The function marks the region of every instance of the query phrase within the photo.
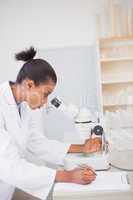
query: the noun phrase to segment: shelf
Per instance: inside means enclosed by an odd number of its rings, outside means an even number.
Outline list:
[[[106,42],[119,41],[132,40],[133,40],[133,35],[128,35],[130,36],[117,36],[106,38],[101,38],[100,41],[101,43]]]
[[[127,57],[123,58],[125,57],[121,57],[119,58],[112,58],[100,59],[100,62],[114,62],[127,61],[133,60],[133,57]]]
[[[129,104],[125,103],[126,104],[103,104],[104,107],[122,107],[125,106],[123,107],[128,106],[133,106],[133,104]]]
[[[133,105],[129,105],[125,104],[126,105],[122,104],[124,105],[116,105],[108,106],[104,105],[106,106],[103,105],[103,109],[104,113],[107,111],[111,112],[115,112],[119,110],[126,110],[130,108],[130,110],[133,110]]]
[[[131,80],[118,80],[106,81],[102,81],[102,85],[115,84],[128,83],[133,83],[133,79]]]

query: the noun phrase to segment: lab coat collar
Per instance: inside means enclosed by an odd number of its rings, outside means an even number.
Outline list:
[[[1,86],[3,93],[3,94],[7,103],[9,104],[7,105],[12,105],[17,106],[16,102],[14,97],[10,86],[9,81],[6,81],[3,85],[2,83],[2,88]]]
[[[0,90],[2,89],[4,98],[5,101],[6,99],[6,103],[9,105],[15,106],[18,110],[17,106],[19,105],[16,103],[16,102],[12,92],[11,87],[9,81],[5,81],[7,82],[3,83]],[[24,108],[23,109],[31,110],[27,103],[25,101],[20,103],[22,105],[20,106]]]
[[[6,103],[10,108],[10,114],[13,114],[14,112],[14,115],[16,118],[19,125],[20,127],[21,125],[22,118],[24,118],[24,115],[26,119],[27,112],[31,111],[31,110],[26,102],[22,102],[21,105],[21,109],[20,107],[22,115],[21,118],[18,110],[18,107],[14,97],[10,86],[9,81],[8,81],[4,83],[0,86],[0,90],[2,94],[2,95],[4,98],[4,102],[6,102]]]
[[[10,110],[9,115],[16,117],[17,122],[20,128],[21,124],[21,120],[18,109],[17,104],[14,97],[10,86],[9,81],[8,81],[4,83],[3,83],[1,87],[1,91],[4,98],[4,103],[5,101],[7,105],[10,106]]]
[[[12,92],[9,82],[8,81],[4,83],[0,86],[0,93],[2,93],[2,95],[0,95],[4,98],[1,98],[2,102],[3,105],[1,105],[3,108],[5,112],[4,113],[6,114],[6,118],[8,126],[9,127],[6,127],[10,132],[14,138],[16,142],[16,143],[23,152],[25,149],[26,143],[26,139],[24,138],[28,137],[23,133],[26,133],[27,129],[28,117],[29,117],[26,112],[27,110],[22,109],[22,116],[23,116],[22,118],[20,117],[17,105]],[[24,115],[25,113],[25,117]],[[24,105],[23,106],[24,108]]]

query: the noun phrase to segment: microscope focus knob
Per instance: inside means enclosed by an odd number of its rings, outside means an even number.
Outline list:
[[[103,127],[99,125],[97,125],[93,128],[92,132],[96,135],[102,135],[103,133]]]

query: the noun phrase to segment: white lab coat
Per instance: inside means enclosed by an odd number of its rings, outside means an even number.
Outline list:
[[[30,115],[30,111],[24,103],[21,110],[21,119],[20,117],[17,106],[15,101],[10,87],[9,82],[5,82],[4,84],[0,85],[0,199],[5,200],[10,200],[15,187],[17,187],[26,192],[32,195],[41,199],[46,199],[53,185],[55,178],[56,171],[45,166],[40,166],[32,163],[28,161],[26,156],[28,151],[33,154],[38,158],[45,161],[52,162],[62,163],[65,155],[69,148],[69,144],[65,144],[55,141],[51,141],[45,138],[45,136],[37,131],[35,124]]]

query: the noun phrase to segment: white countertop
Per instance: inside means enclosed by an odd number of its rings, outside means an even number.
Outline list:
[[[59,191],[59,190],[54,192],[54,200],[69,200],[67,199],[74,200],[117,200],[115,199],[124,200],[133,200],[133,172],[128,172],[129,180],[131,187],[129,191],[97,191],[99,192],[81,191],[80,189],[79,193],[76,189],[76,191],[68,192]],[[120,167],[120,166],[122,167],[123,166],[127,168],[128,167],[133,167],[133,151],[123,151],[119,152],[113,151],[111,155],[111,160],[112,164],[114,164]],[[119,170],[112,167],[110,170],[111,171],[119,171]]]

